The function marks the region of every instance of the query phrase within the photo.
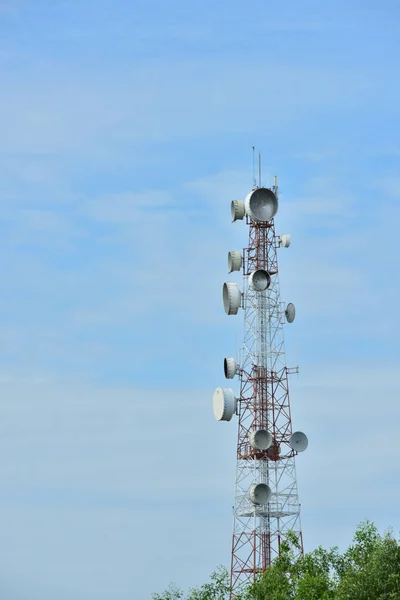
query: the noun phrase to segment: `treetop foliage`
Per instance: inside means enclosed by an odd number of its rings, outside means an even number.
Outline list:
[[[235,600],[400,600],[400,544],[389,531],[382,535],[371,522],[365,521],[359,525],[353,538],[353,542],[342,555],[336,547],[329,550],[319,547],[311,552],[299,557],[295,551],[298,546],[296,535],[290,535],[281,543],[280,555],[257,580],[235,594]],[[210,576],[210,582],[185,594],[182,590],[172,584],[163,594],[153,594],[153,600],[230,600],[229,574],[225,568],[220,567]]]

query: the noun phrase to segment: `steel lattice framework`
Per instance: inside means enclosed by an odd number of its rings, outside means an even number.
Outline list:
[[[236,412],[238,419],[237,460],[231,564],[231,598],[235,597],[243,585],[257,578],[258,574],[263,573],[279,553],[280,544],[290,530],[299,538],[299,552],[303,551],[295,462],[297,451],[293,442],[289,395],[288,375],[298,371],[298,367],[290,369],[286,365],[283,326],[286,321],[284,305],[280,300],[277,251],[280,245],[280,239],[275,232],[274,219],[258,222],[246,215],[246,222],[249,228],[249,242],[242,255],[243,289],[241,306],[244,310],[244,337],[236,373],[240,383],[240,395],[236,401]],[[262,483],[269,487],[270,496],[266,504],[255,504],[249,493],[252,485]],[[249,275],[259,270],[268,273],[270,277],[269,287],[263,291],[255,290],[249,283]],[[270,434],[271,443],[267,449],[256,448],[250,441],[250,433],[261,430]],[[278,190],[276,185],[269,190],[278,196]]]

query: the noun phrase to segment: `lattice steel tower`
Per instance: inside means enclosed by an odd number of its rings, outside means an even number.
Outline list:
[[[242,585],[255,579],[279,553],[280,543],[290,529],[297,534],[302,552],[302,538],[295,466],[295,455],[308,447],[307,437],[301,432],[292,433],[288,380],[288,375],[299,370],[286,367],[283,327],[285,322],[293,323],[296,309],[292,303],[285,306],[280,300],[277,251],[279,247],[288,248],[290,244],[290,235],[276,236],[274,218],[278,209],[278,189],[276,178],[272,188],[254,186],[244,201],[232,201],[232,221],[245,219],[249,229],[248,247],[241,252],[232,250],[228,255],[228,272],[243,271],[243,294],[237,283],[230,282],[223,285],[223,303],[227,315],[236,315],[241,307],[244,312],[244,337],[239,358],[224,358],[224,372],[227,379],[237,377],[240,383],[240,394],[237,398],[231,388],[217,388],[213,399],[214,417],[220,421],[230,421],[235,413],[238,417],[237,460],[231,566],[231,599]]]

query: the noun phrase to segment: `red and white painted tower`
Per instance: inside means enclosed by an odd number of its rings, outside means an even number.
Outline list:
[[[289,395],[288,376],[299,369],[286,367],[283,327],[286,322],[293,323],[295,316],[295,306],[291,303],[286,306],[280,300],[278,269],[278,249],[290,247],[290,235],[276,236],[274,218],[278,209],[278,189],[276,177],[272,189],[255,185],[244,201],[232,201],[232,221],[245,220],[249,229],[248,246],[242,251],[231,251],[228,255],[229,272],[243,271],[243,292],[234,281],[223,285],[223,300],[225,312],[229,315],[236,315],[242,308],[244,312],[244,336],[239,358],[224,358],[224,370],[226,379],[239,379],[240,392],[237,396],[231,388],[216,388],[213,401],[215,419],[228,422],[235,414],[238,418],[237,461],[231,564],[231,599],[242,585],[252,581],[265,570],[279,553],[280,544],[290,530],[296,533],[303,551],[295,465],[295,455],[307,448],[308,442],[304,433],[292,431]]]

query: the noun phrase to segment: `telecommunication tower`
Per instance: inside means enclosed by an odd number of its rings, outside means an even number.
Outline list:
[[[290,530],[298,536],[300,553],[303,549],[295,464],[295,456],[307,448],[308,440],[304,433],[292,430],[289,395],[288,375],[298,372],[298,367],[290,368],[286,366],[283,325],[295,321],[295,307],[291,302],[285,306],[280,299],[277,249],[290,247],[291,238],[289,234],[276,235],[274,221],[278,208],[278,189],[276,176],[272,188],[262,187],[260,174],[257,187],[254,180],[253,188],[244,201],[234,200],[231,205],[232,222],[244,219],[249,228],[248,245],[242,252],[234,250],[228,253],[228,272],[243,271],[243,293],[236,282],[228,282],[223,284],[223,305],[227,315],[236,315],[241,308],[244,312],[244,335],[239,357],[224,358],[224,378],[239,380],[240,392],[238,397],[231,388],[217,388],[214,393],[213,402],[214,417],[219,421],[230,421],[235,414],[238,418],[237,459],[231,563],[231,599],[244,583],[248,583],[264,572],[279,552],[280,544]]]

